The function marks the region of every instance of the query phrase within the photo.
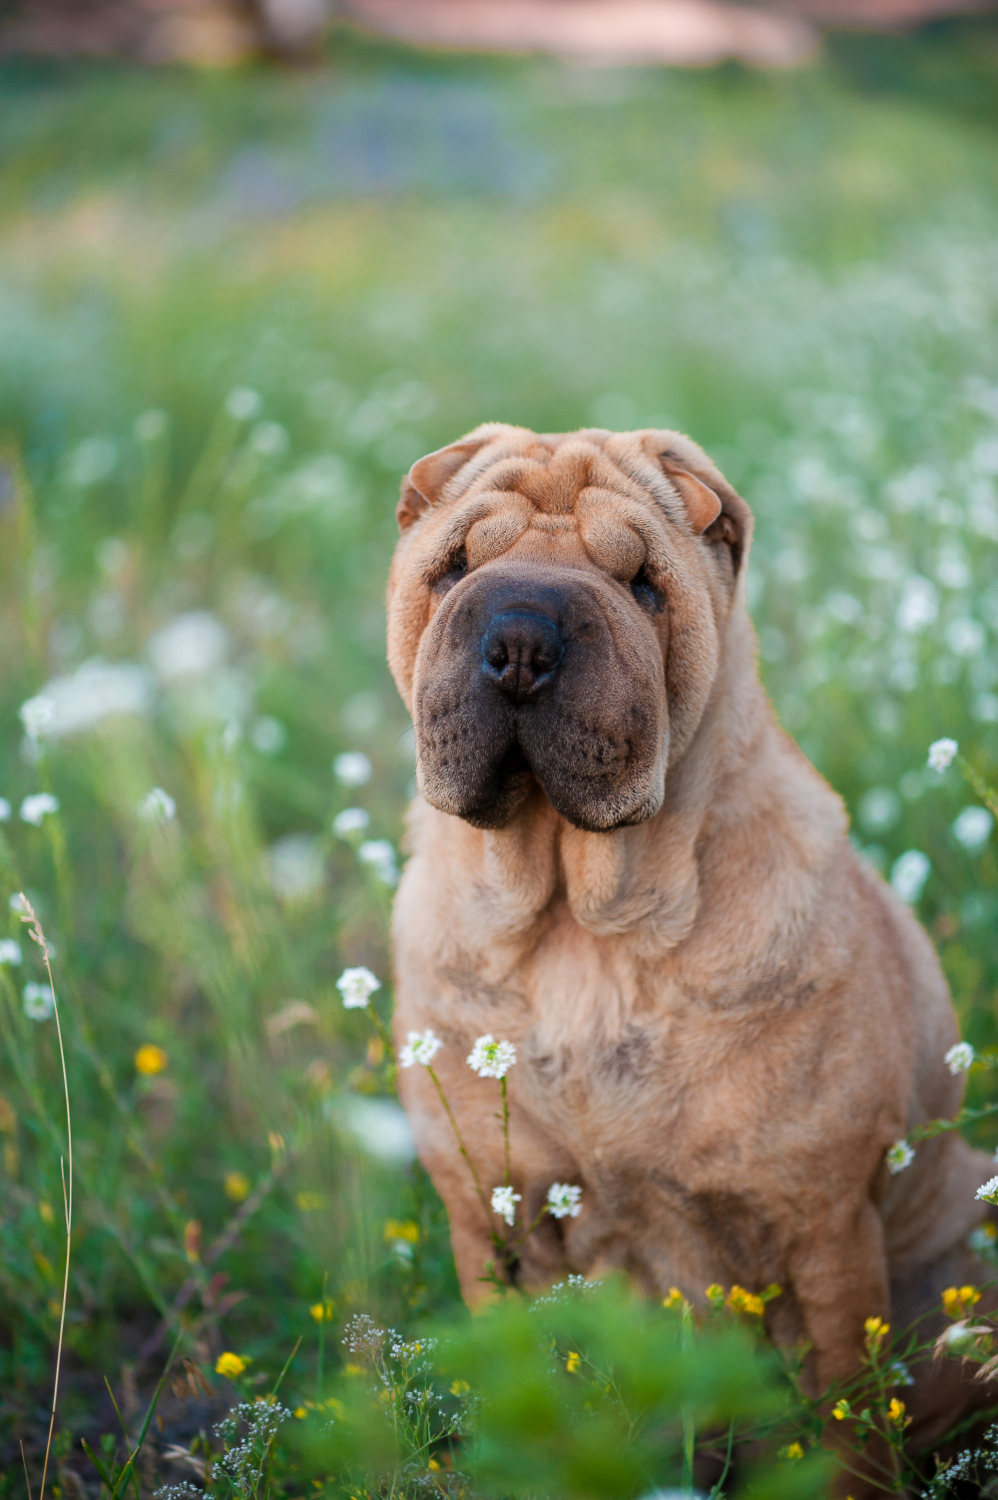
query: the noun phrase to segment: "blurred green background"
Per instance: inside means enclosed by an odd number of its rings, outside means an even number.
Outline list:
[[[387,916],[413,768],[412,734],[385,667],[383,597],[399,479],[413,459],[487,419],[539,428],[678,426],[704,444],[756,511],[750,594],[765,681],[781,720],[848,803],[857,843],[915,905],[938,943],[965,1035],[979,1046],[996,1041],[998,866],[990,821],[958,774],[926,770],[927,744],[947,734],[992,782],[998,765],[998,26],[982,20],[941,24],[913,37],[832,37],[820,62],[794,73],[579,68],[550,61],[439,57],[339,35],[323,69],[202,74],[100,65],[6,64],[0,75],[0,796],[0,911],[24,957],[1,964],[3,1047],[0,1059],[0,1494],[21,1493],[16,1443],[43,1444],[61,1281],[61,1089],[54,1026],[31,990],[45,978],[7,898],[26,889],[54,942],[75,1120],[76,1220],[63,1404],[64,1444],[107,1427],[106,1374],[135,1408],[186,1307],[203,1362],[228,1349],[253,1357],[248,1380],[271,1378],[303,1334],[291,1380],[313,1380],[320,1332],[309,1307],[331,1298],[330,1362],[342,1319],[360,1308],[402,1327],[458,1301],[444,1215],[410,1150],[366,1017],[344,1012],[334,982],[345,965],[368,964],[384,983],[376,1001],[391,1013]],[[40,738],[24,734],[18,707],[44,690],[56,715]],[[136,812],[153,785],[176,801],[175,817],[159,823]],[[20,816],[23,798],[44,790],[60,804],[35,825]],[[332,820],[351,805],[368,814],[346,832]],[[143,1044],[163,1049],[146,1073],[134,1061]],[[154,1432],[154,1473],[171,1475]]]

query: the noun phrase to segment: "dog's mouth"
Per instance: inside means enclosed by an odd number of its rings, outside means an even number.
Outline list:
[[[620,621],[608,619],[577,573],[561,589],[526,585],[522,577],[474,586],[470,580],[438,629],[415,702],[419,782],[425,797],[435,806],[482,828],[506,825],[537,783],[556,810],[576,827],[603,832],[651,816],[662,803],[665,718],[661,658],[648,626],[643,639],[620,638]]]

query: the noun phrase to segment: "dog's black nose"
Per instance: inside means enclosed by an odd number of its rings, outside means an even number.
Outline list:
[[[487,674],[493,677],[501,692],[515,700],[521,700],[534,692],[552,677],[563,655],[564,643],[557,623],[549,617],[527,610],[511,609],[495,615],[482,638],[482,653]]]

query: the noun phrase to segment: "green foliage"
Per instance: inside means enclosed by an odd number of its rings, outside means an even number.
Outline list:
[[[866,857],[902,881],[938,943],[965,1034],[979,1049],[996,1043],[998,871],[994,837],[969,838],[963,809],[984,804],[958,770],[928,771],[927,744],[952,734],[972,771],[994,784],[998,753],[996,150],[986,88],[993,32],[986,20],[929,37],[837,43],[829,63],[790,75],[574,69],[543,61],[459,62],[341,40],[326,74],[198,77],[106,67],[3,68],[0,251],[0,793],[12,806],[0,834],[0,937],[22,943],[22,963],[0,962],[0,1494],[20,1493],[18,1437],[37,1473],[61,1296],[64,1123],[54,1029],[24,989],[46,979],[8,899],[25,889],[51,939],[75,1114],[76,1199],[59,1466],[77,1466],[80,1437],[121,1476],[174,1335],[211,1389],[174,1395],[172,1371],[134,1479],[193,1483],[221,1446],[213,1425],[236,1400],[267,1392],[301,1337],[279,1397],[294,1411],[268,1450],[275,1491],[300,1495],[311,1433],[339,1401],[353,1414],[341,1456],[361,1487],[363,1463],[460,1450],[485,1485],[530,1488],[533,1460],[568,1494],[581,1461],[594,1486],[628,1411],[665,1409],[671,1369],[688,1368],[697,1425],[737,1414],[726,1372],[752,1367],[761,1404],[776,1389],[791,1415],[765,1451],[801,1436],[807,1457],[766,1469],[765,1494],[806,1493],[814,1417],[754,1346],[719,1343],[625,1358],[650,1340],[625,1301],[600,1332],[588,1303],[531,1315],[513,1305],[451,1339],[483,1399],[481,1422],[450,1396],[444,1429],[416,1423],[401,1447],[344,1369],[341,1330],[361,1310],[413,1339],[459,1306],[444,1211],[409,1153],[382,1044],[334,987],[344,965],[368,965],[383,982],[373,1001],[384,1027],[392,1012],[386,916],[413,766],[408,725],[384,665],[382,600],[399,474],[418,455],[495,416],[549,430],[583,425],[677,424],[711,450],[757,514],[750,594],[766,682],[782,721],[845,799]],[[645,1421],[620,1462],[666,1483],[676,1454],[675,1414]],[[570,1336],[574,1319],[594,1361],[578,1379],[533,1356],[532,1329]],[[58,730],[32,741],[17,712],[43,689],[61,705]],[[627,1398],[582,1417],[593,1368],[612,1369]],[[47,791],[60,805],[36,825],[20,818],[23,799]],[[952,85],[972,50],[976,101],[962,110]],[[337,779],[334,756],[366,754],[370,780]],[[496,1416],[509,1400],[523,1440],[505,1447]],[[919,892],[897,862],[912,851],[928,860]],[[174,818],[149,818],[153,786],[176,802]],[[224,1351],[249,1360],[234,1382],[214,1368]],[[993,1146],[994,1118],[980,1112],[967,1129]],[[990,1099],[982,1069],[971,1075],[970,1105]],[[127,1442],[100,1382],[108,1374],[121,1407]],[[333,819],[352,806],[369,819],[351,830]],[[141,1071],[142,1048],[160,1048],[166,1063]]]

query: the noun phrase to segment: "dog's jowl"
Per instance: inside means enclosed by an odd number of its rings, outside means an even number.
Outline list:
[[[914,1319],[952,1282],[988,1279],[965,1245],[984,1209],[973,1193],[993,1168],[950,1132],[920,1145],[912,1165],[892,1175],[885,1154],[919,1122],[957,1112],[961,1087],[942,1060],[958,1033],[934,948],[907,909],[851,849],[842,803],[778,726],[758,681],[744,588],[752,521],[747,507],[694,442],[670,431],[542,435],[496,423],[416,463],[402,486],[399,542],[389,582],[389,658],[415,724],[419,794],[409,820],[410,857],[395,906],[398,1040],[430,1026],[444,1043],[433,1063],[483,1183],[503,1183],[505,1166],[493,1099],[464,1061],[483,1032],[514,1042],[518,1060],[509,1073],[512,1185],[527,1223],[540,1211],[552,1182],[583,1189],[578,1216],[545,1216],[512,1271],[526,1288],[618,1267],[659,1297],[675,1286],[696,1303],[709,1283],[782,1287],[765,1314],[774,1340],[810,1346],[808,1374],[816,1393],[857,1369],[866,1318]],[[480,1299],[493,1228],[426,1069],[412,1066],[400,1078],[420,1154],[447,1206],[464,1294]],[[916,1441],[931,1442],[974,1397],[955,1364],[922,1370],[909,1401]]]

